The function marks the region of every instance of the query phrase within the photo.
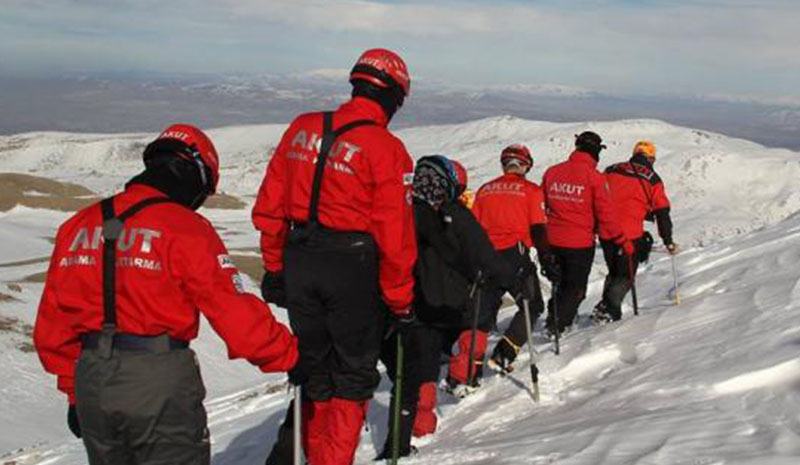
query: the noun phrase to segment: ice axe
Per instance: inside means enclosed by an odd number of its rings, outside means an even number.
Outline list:
[[[400,452],[400,429],[401,399],[402,391],[404,350],[401,331],[396,331],[396,356],[395,379],[394,406],[393,413],[392,438],[392,454],[391,465],[397,465]]]
[[[558,315],[558,290],[560,286],[557,282],[552,284],[551,301],[552,303],[550,311],[552,312],[552,320],[554,335],[554,351],[555,355],[560,355],[560,333]]]
[[[467,386],[472,386],[476,374],[474,368],[475,358],[476,336],[481,304],[480,283],[482,279],[482,272],[480,269],[477,274],[471,290],[470,291],[470,298],[474,299],[473,316],[470,339],[469,354],[469,361],[467,377]]]
[[[538,375],[539,371],[536,362],[538,357],[538,353],[533,344],[533,337],[530,319],[529,300],[525,297],[523,300],[523,306],[527,336],[530,359],[530,364],[529,362],[533,389],[533,400],[538,403],[540,399],[540,395],[538,383]]]
[[[631,288],[632,299],[633,303],[634,315],[639,315],[638,308],[638,302],[636,289],[635,282],[635,275],[633,263],[633,254],[628,257],[628,267],[629,281]]]
[[[302,426],[301,421],[301,413],[302,389],[300,385],[295,385],[293,389],[294,390],[293,415],[294,424],[293,433],[293,465],[301,465],[301,430]]]
[[[680,306],[680,296],[678,286],[678,278],[676,264],[676,256],[673,254],[671,254],[672,269],[673,275],[673,287],[675,290],[675,305]]]

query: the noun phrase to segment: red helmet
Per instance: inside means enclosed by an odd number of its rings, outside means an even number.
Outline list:
[[[513,144],[503,149],[501,156],[501,162],[504,166],[513,160],[515,160],[528,166],[529,168],[533,166],[533,161],[530,150],[524,144]]]
[[[467,188],[468,179],[467,172],[463,165],[457,161],[451,159],[454,169],[456,173],[458,185],[459,190],[463,192]]]
[[[194,126],[187,124],[174,124],[167,127],[145,150],[144,155],[145,161],[152,153],[168,151],[187,160],[197,162],[200,166],[200,170],[203,181],[209,189],[209,193],[215,192],[219,179],[219,160],[217,152],[212,142],[203,131]],[[212,179],[206,179],[207,172]]]
[[[349,79],[351,83],[357,79],[365,80],[380,87],[387,88],[395,86],[399,86],[406,97],[410,92],[410,77],[406,65],[400,56],[390,50],[384,49],[371,49],[364,52],[357,61],[351,71]]]

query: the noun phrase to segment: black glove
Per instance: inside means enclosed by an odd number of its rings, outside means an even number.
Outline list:
[[[299,357],[294,367],[287,373],[290,384],[297,386],[303,385],[309,379],[309,375],[304,363],[302,363],[302,359]]]
[[[552,253],[541,256],[540,258],[540,262],[542,269],[541,273],[552,283],[559,283],[562,278],[562,271],[561,266],[556,257]]]
[[[286,307],[287,303],[285,284],[285,276],[282,271],[274,273],[267,271],[264,275],[261,285],[261,290],[262,296],[265,301],[282,307]]]
[[[533,302],[537,300],[537,296],[540,293],[538,280],[536,278],[535,274],[529,274],[523,278],[520,284],[520,290],[515,300],[520,306],[523,300],[527,300],[529,302]]]
[[[68,406],[67,419],[67,423],[70,430],[76,438],[82,438],[81,430],[77,413],[76,406],[72,404]]]
[[[517,304],[521,306],[523,300],[527,300],[531,302],[536,300],[536,297],[539,293],[539,284],[535,274],[536,268],[532,262],[528,262],[519,269],[517,275],[517,281],[515,287],[511,290]]]

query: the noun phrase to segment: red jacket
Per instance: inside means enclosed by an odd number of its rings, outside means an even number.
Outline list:
[[[608,167],[605,172],[611,195],[611,199],[620,222],[623,231],[628,238],[640,238],[644,233],[643,224],[647,214],[670,208],[670,203],[665,191],[664,185],[657,173],[653,169],[651,163],[642,156],[633,156],[629,162],[615,164]]]
[[[388,121],[381,107],[371,100],[356,97],[336,110],[333,120],[334,129],[352,121],[364,119],[375,121],[376,125],[363,126],[353,129],[339,137],[330,152],[321,188],[318,214],[320,224],[334,230],[369,232],[376,241],[379,253],[379,280],[384,300],[391,309],[405,309],[412,303],[414,283],[412,272],[417,253],[411,193],[413,177],[413,163],[402,142],[386,129]],[[303,222],[307,221],[318,143],[322,135],[322,113],[309,113],[297,117],[285,132],[269,164],[252,213],[253,224],[261,233],[261,250],[265,268],[273,273],[283,269],[282,258],[290,221]]]
[[[621,242],[624,238],[619,223],[614,214],[605,177],[596,170],[597,161],[587,153],[576,151],[570,155],[568,160],[549,168],[544,174],[543,184],[548,220],[547,233],[552,246],[568,248],[583,248],[594,247],[596,231],[602,238]]]
[[[530,249],[533,245],[530,230],[531,226],[537,224],[543,224],[547,222],[544,210],[544,200],[542,189],[534,183],[517,174],[505,174],[483,185],[476,194],[472,212],[486,231],[495,249],[500,251],[514,246],[521,241]]]
[[[127,220],[118,244],[116,283],[117,331],[146,336],[167,335],[187,342],[197,337],[200,311],[204,314],[214,329],[227,343],[229,358],[245,358],[265,372],[285,371],[293,367],[298,357],[295,338],[284,325],[276,321],[268,306],[258,298],[243,291],[240,277],[221,240],[210,223],[197,213],[174,203],[162,203],[145,208]],[[58,386],[74,403],[74,367],[81,350],[79,337],[82,333],[101,330],[103,318],[102,275],[102,214],[98,203],[78,212],[59,227],[36,322],[33,337],[41,362],[47,371],[58,376]],[[118,214],[142,199],[164,196],[157,190],[146,185],[133,184],[114,198],[114,210]]]

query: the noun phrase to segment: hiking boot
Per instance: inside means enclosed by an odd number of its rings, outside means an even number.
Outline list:
[[[521,348],[508,339],[509,338],[504,336],[502,340],[497,344],[489,360],[490,367],[498,371],[504,375],[514,370],[513,363],[520,349]]]

